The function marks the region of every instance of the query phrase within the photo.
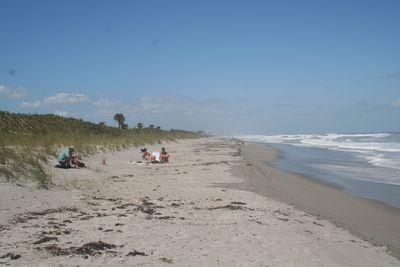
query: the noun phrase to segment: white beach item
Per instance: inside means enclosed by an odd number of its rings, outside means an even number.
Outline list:
[[[160,161],[160,152],[152,152],[152,156],[154,157],[156,161]]]

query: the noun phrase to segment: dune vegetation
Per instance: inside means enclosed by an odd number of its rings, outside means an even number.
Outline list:
[[[127,127],[121,128],[107,126],[103,123],[97,124],[73,118],[67,118],[51,114],[32,114],[12,113],[4,111],[0,111],[0,178],[9,181],[28,179],[36,181],[41,185],[46,185],[51,182],[51,178],[46,174],[44,166],[52,157],[56,157],[58,153],[62,148],[73,144],[78,152],[83,156],[87,156],[95,153],[99,151],[114,151],[147,144],[152,144],[179,139],[198,138],[204,135],[202,132],[192,132],[180,130],[163,130],[158,127],[143,127],[128,129]]]

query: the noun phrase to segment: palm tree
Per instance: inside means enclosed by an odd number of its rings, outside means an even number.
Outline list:
[[[123,114],[122,113],[118,113],[114,115],[114,120],[118,123],[119,127],[119,128],[123,128],[122,127],[125,121],[125,118]]]

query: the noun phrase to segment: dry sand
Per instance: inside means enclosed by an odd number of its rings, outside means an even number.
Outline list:
[[[101,154],[85,159],[89,168],[64,170],[49,167],[55,185],[48,190],[39,190],[22,183],[18,186],[4,183],[0,184],[0,264],[10,265],[51,266],[100,266],[104,265],[149,266],[400,266],[400,261],[388,254],[385,246],[374,246],[325,220],[306,213],[292,206],[250,191],[219,187],[218,185],[240,184],[252,177],[259,177],[257,168],[247,163],[240,152],[244,145],[237,140],[210,138],[195,140],[186,140],[164,145],[171,154],[171,162],[167,164],[145,164],[135,163],[140,157],[139,149]],[[149,151],[161,149],[158,147],[148,147]],[[101,165],[104,157],[107,165]]]

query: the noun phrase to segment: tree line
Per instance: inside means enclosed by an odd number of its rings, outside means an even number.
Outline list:
[[[121,113],[117,113],[114,115],[114,119],[118,124],[118,128],[121,129],[128,129],[128,124],[125,123],[125,116]],[[145,128],[144,127],[144,123],[140,122],[138,122],[136,127],[139,129]],[[162,127],[158,126],[156,128],[154,124],[150,124],[149,127],[151,129],[155,129],[153,128],[160,130],[161,128]],[[102,122],[99,124],[104,125],[105,125],[105,122]]]

